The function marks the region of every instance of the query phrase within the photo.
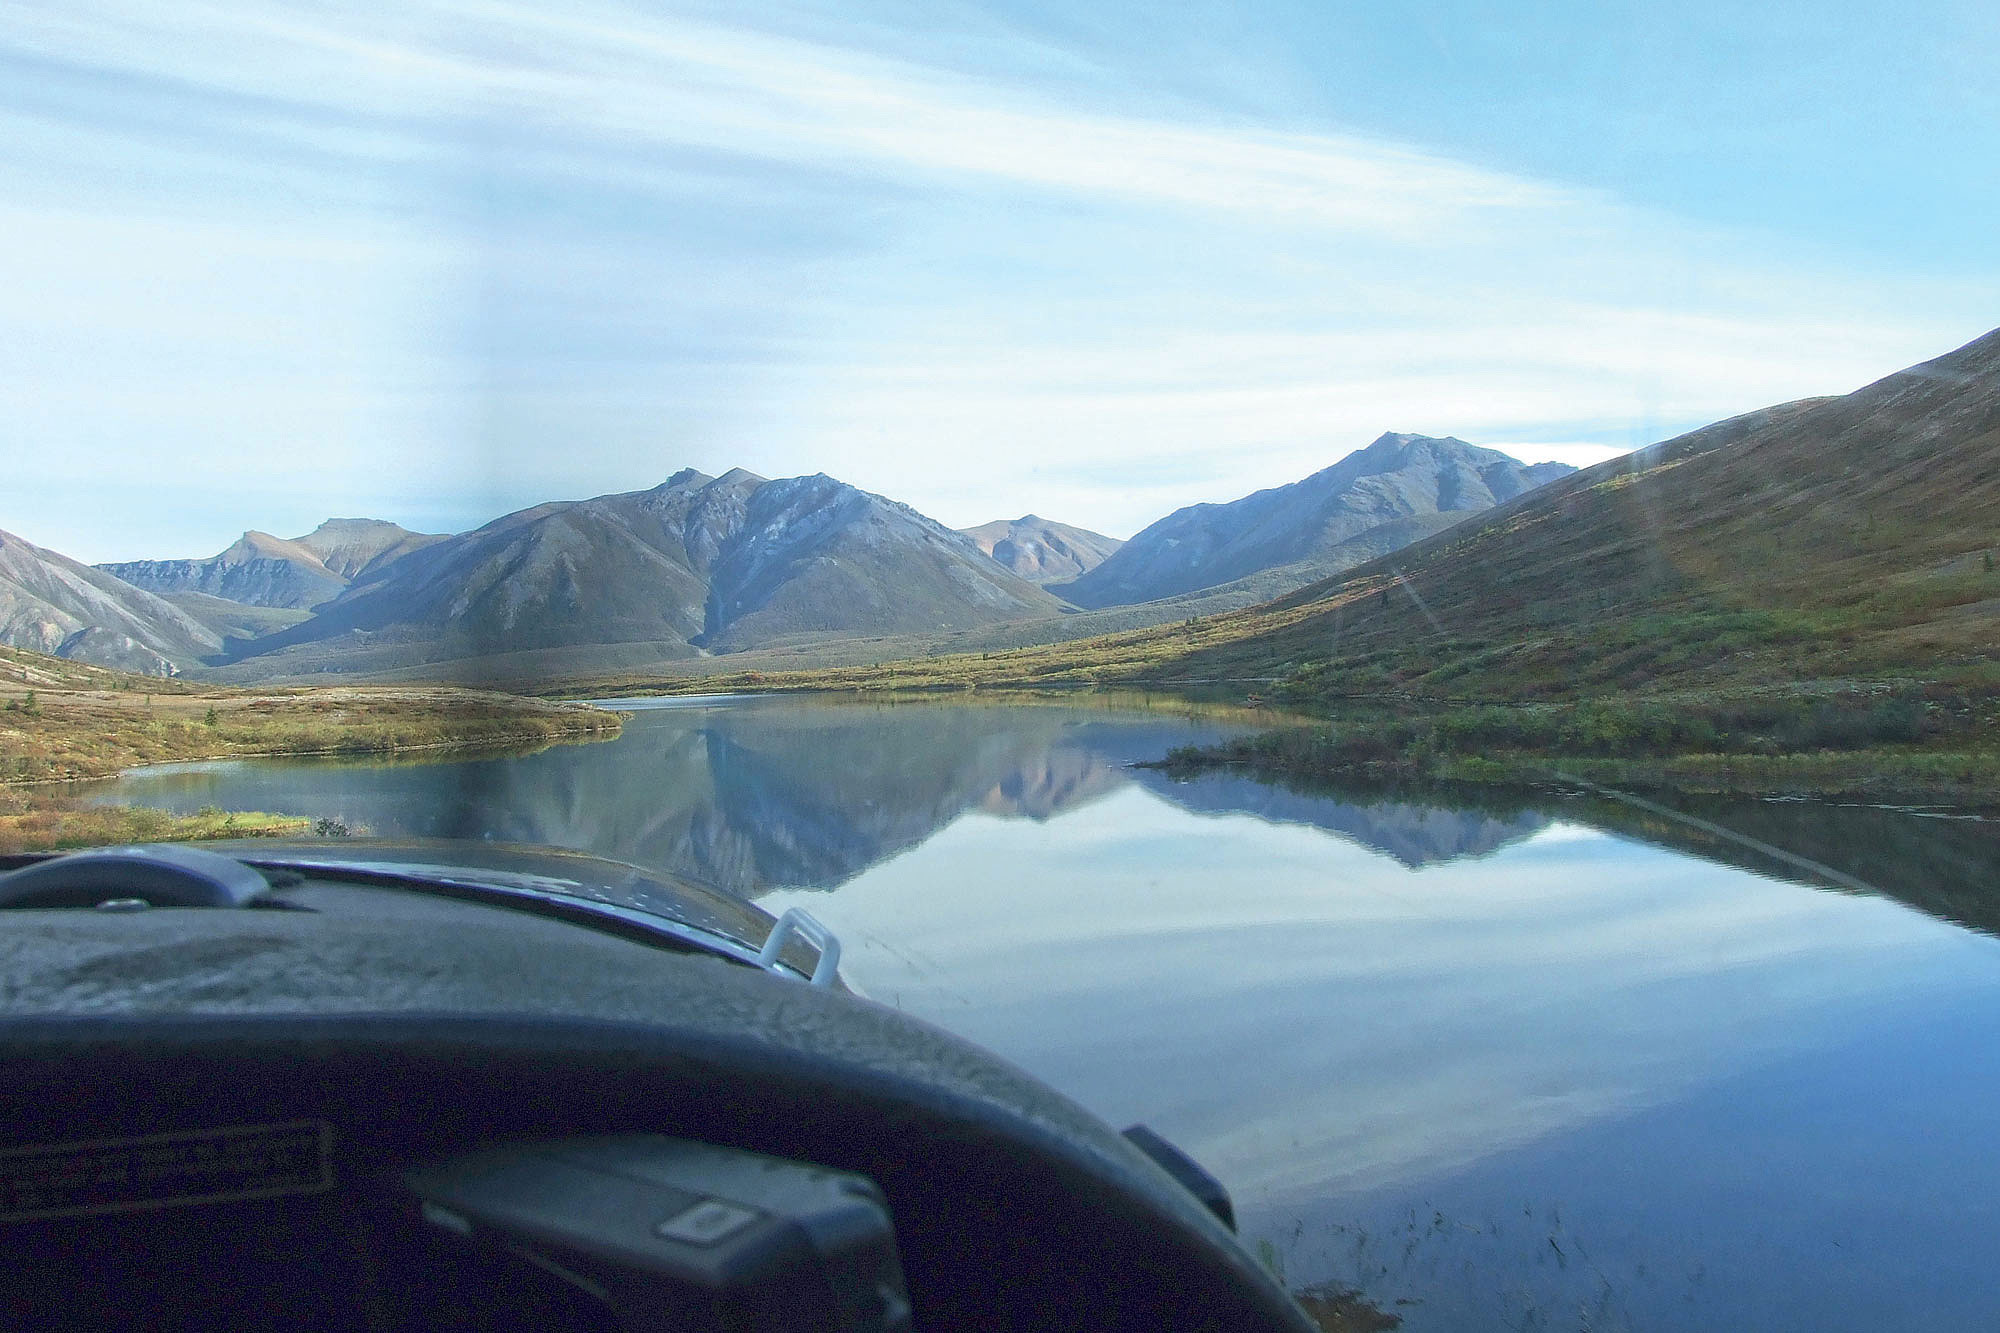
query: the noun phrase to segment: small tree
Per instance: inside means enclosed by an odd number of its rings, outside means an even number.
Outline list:
[[[211,706],[207,709],[204,719],[204,725],[211,728],[216,728],[219,724],[219,717],[215,708]]]
[[[24,711],[32,714],[38,712],[37,696],[35,690],[27,690],[22,706]]]

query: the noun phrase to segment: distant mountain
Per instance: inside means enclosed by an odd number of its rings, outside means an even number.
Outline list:
[[[1239,615],[1213,643],[1165,667],[1147,661],[1148,676],[1268,676],[1303,670],[1325,679],[1329,646],[1394,687],[1496,697],[1693,684],[1707,688],[1805,678],[1989,679],[2000,642],[2000,527],[2000,329],[1954,352],[1844,395],[1784,404],[1728,419],[1588,469],[1377,562]]]
[[[1145,602],[1226,584],[1268,570],[1294,566],[1296,587],[1409,544],[1575,470],[1557,462],[1526,465],[1504,454],[1455,439],[1389,433],[1337,463],[1301,481],[1263,491],[1226,504],[1201,504],[1178,510],[1143,530],[1093,569],[1070,582],[1050,584],[1051,591],[1082,607],[1096,608]]]
[[[329,519],[308,535],[287,540],[253,529],[218,555],[206,559],[148,560],[105,564],[97,567],[138,587],[160,594],[198,593],[254,606],[307,609],[336,598],[352,581],[406,553],[443,540],[441,536],[412,533],[393,523],[367,519]]]
[[[738,469],[714,479],[689,468],[652,490],[540,505],[423,547],[373,569],[302,624],[257,642],[257,654],[315,644],[326,650],[368,651],[377,661],[386,642],[411,660],[468,657],[588,644],[675,643],[717,653],[804,635],[835,633],[859,635],[967,628],[1061,611],[1062,603],[989,560],[969,539],[904,506],[821,475],[772,481]]]
[[[0,531],[0,644],[147,675],[177,675],[222,652],[222,637],[165,600],[110,575]]]
[[[446,539],[444,535],[412,532],[392,522],[362,518],[329,518],[307,535],[294,539],[295,544],[314,555],[332,573],[351,582],[363,580],[402,556]]]
[[[1125,544],[1121,540],[1028,514],[1013,520],[1000,520],[960,531],[984,552],[1020,578],[1041,585],[1074,579],[1088,572]]]
[[[163,599],[223,638],[226,649],[230,639],[248,640],[274,633],[310,618],[311,612],[306,610],[255,605],[195,592],[159,593]]]

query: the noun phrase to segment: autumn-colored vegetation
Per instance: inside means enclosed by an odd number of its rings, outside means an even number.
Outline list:
[[[15,783],[100,777],[146,763],[273,754],[382,754],[473,745],[530,744],[614,736],[622,726],[618,715],[591,707],[446,686],[297,688],[254,691],[210,689],[85,667],[14,650],[0,651],[0,781]]]
[[[171,816],[155,810],[82,804],[59,785],[149,763],[267,755],[391,755],[486,746],[527,747],[616,736],[623,722],[617,714],[586,706],[446,686],[246,690],[204,688],[184,681],[135,676],[12,649],[0,651],[0,850],[22,851],[117,842],[291,834],[311,829],[311,815],[223,813]]]
[[[306,816],[205,810],[187,816],[144,807],[86,804],[64,793],[16,786],[0,789],[0,852],[37,852],[113,844],[263,837],[298,837],[312,833],[314,821]]]

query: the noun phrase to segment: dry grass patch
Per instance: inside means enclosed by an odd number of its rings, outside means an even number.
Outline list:
[[[156,689],[139,677],[104,688],[32,688],[20,680],[0,676],[0,782],[39,782],[103,776],[148,763],[280,754],[370,755],[471,746],[536,745],[567,739],[605,739],[619,734],[620,716],[590,706],[445,686],[269,690],[196,690],[174,682]]]
[[[313,820],[303,816],[207,809],[192,815],[177,815],[152,808],[86,805],[69,796],[17,789],[0,790],[0,853],[36,852],[115,844],[257,837],[299,837],[312,832]]]

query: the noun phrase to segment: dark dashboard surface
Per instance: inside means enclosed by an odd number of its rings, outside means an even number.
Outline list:
[[[17,1152],[99,1141],[277,1132],[324,1136],[326,1181],[314,1189],[76,1217],[35,1217],[17,1202],[0,1235],[24,1273],[0,1305],[10,1327],[586,1328],[601,1315],[520,1268],[468,1274],[464,1253],[440,1253],[400,1180],[412,1165],[483,1147],[575,1135],[669,1134],[864,1174],[887,1198],[919,1328],[1309,1329],[1221,1225],[1173,1180],[1090,1114],[986,1052],[877,1004],[712,956],[670,950],[509,910],[330,880],[289,887],[290,910],[9,911],[0,922],[0,1146]]]

